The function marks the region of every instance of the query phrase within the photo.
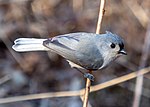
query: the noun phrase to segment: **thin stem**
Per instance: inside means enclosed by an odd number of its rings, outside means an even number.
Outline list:
[[[104,9],[106,0],[101,0],[100,6],[99,9],[100,7],[99,13],[97,25],[96,32],[96,34],[99,34],[100,33],[101,23],[102,25],[102,20],[105,10]],[[86,81],[86,85],[84,97],[83,103],[83,107],[87,107],[88,103],[88,98],[90,90],[91,82],[87,77]],[[89,73],[92,73],[92,71],[89,71]]]
[[[83,107],[87,107],[88,103],[88,98],[90,90],[91,82],[91,81],[88,77],[86,80],[86,85],[84,97],[83,103]],[[92,71],[89,71],[89,73],[92,73]]]
[[[105,6],[106,0],[101,0],[99,13],[97,25],[96,34],[99,34],[100,32],[101,27],[102,23],[102,19],[105,12],[105,8],[104,10]]]
[[[20,96],[16,96],[5,98],[0,98],[0,104],[9,103],[20,101],[32,100],[39,99],[49,98],[64,97],[77,96],[81,96],[85,93],[85,89],[80,89],[82,90],[74,91],[69,91],[53,92],[44,93],[36,94],[24,95]],[[100,90],[101,90],[108,87],[121,83],[126,82],[124,81],[128,81],[138,76],[143,75],[150,72],[150,65],[149,67],[142,69],[138,71],[133,72],[120,77],[118,77],[114,79],[112,79],[103,83],[93,86],[91,86],[90,92],[94,92]],[[137,73],[138,72],[140,73]]]
[[[148,58],[150,47],[150,41],[149,43],[150,37],[150,26],[149,24],[145,38],[145,41],[143,47],[141,59],[139,69],[143,68],[147,65],[146,64]],[[141,75],[137,77],[136,81],[135,92],[133,104],[133,107],[139,107],[140,105],[141,98],[143,86],[143,75]],[[139,73],[138,71],[137,73]]]

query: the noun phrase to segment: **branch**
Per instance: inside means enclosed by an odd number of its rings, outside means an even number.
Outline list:
[[[131,0],[123,0],[123,3],[126,4],[135,16],[143,27],[146,28],[150,19],[148,15],[144,10],[137,2],[138,1],[134,1],[134,2]]]
[[[10,80],[11,78],[11,76],[9,75],[7,75],[1,78],[0,79],[0,85],[1,85]]]
[[[37,99],[51,98],[58,97],[65,97],[76,96],[80,96],[84,94],[85,89],[82,89],[78,91],[69,91],[57,92],[53,92],[45,93],[35,94],[20,96],[5,98],[0,99],[0,104],[7,103],[15,102],[19,101],[23,101]],[[149,67],[142,69],[138,71],[136,71],[132,73],[128,74],[124,76],[119,77],[103,83],[93,86],[91,88],[90,92],[93,92],[104,89],[105,88],[118,84],[132,79],[138,76],[143,75],[150,72],[150,65]],[[138,72],[140,73],[137,73]]]
[[[98,22],[97,23],[96,34],[99,34],[100,33],[100,29],[102,24],[102,20],[104,13],[104,9],[106,0],[101,0],[100,7],[99,8],[100,10],[99,11]],[[90,90],[91,81],[87,78],[86,81],[86,85],[84,97],[83,103],[83,107],[87,107],[88,103],[88,98]],[[89,71],[89,73],[92,73],[92,71]]]
[[[99,13],[97,25],[96,34],[100,34],[100,31],[102,23],[102,19],[105,12],[105,11],[104,7],[105,9],[105,4],[106,0],[101,0],[101,3],[99,9],[100,7]]]
[[[149,52],[150,48],[150,41],[149,43],[150,37],[150,25],[147,30],[147,33],[146,34],[144,43],[142,53],[140,64],[139,69],[144,68],[148,59]],[[138,76],[136,80],[135,95],[134,96],[133,107],[139,107],[141,98],[143,83],[143,75],[139,76]]]
[[[87,107],[88,103],[89,91],[90,93],[91,80],[88,78],[86,78],[86,85],[84,97],[83,102],[83,107]],[[89,71],[89,73],[92,73],[92,71]]]

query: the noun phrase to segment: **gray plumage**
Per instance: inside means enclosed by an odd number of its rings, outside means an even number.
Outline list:
[[[117,35],[107,31],[106,34],[102,34],[86,33],[82,32],[78,33],[74,33],[66,34],[62,35],[47,39],[21,38],[17,39],[14,43],[16,43],[11,47],[15,50],[19,52],[32,51],[46,51],[51,50],[55,52],[65,58],[70,63],[72,67],[83,68],[89,70],[97,70],[102,68],[108,65],[109,63],[122,54],[126,54],[126,52],[124,50],[124,43],[122,39],[118,36]],[[114,45],[116,46],[111,46]]]

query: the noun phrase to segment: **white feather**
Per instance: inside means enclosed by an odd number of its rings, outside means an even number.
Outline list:
[[[49,49],[44,46],[43,45],[43,41],[47,40],[46,39],[42,39],[30,38],[18,38],[20,39],[16,39],[14,42],[15,44],[11,47],[16,51],[20,52],[33,51],[48,51]]]

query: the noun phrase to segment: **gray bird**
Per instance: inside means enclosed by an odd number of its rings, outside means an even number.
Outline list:
[[[61,35],[52,38],[46,39],[26,38],[20,38],[15,40],[14,43],[15,43],[12,47],[15,51],[19,52],[36,51],[48,51],[50,50],[55,52],[66,59],[72,67],[76,68],[77,69],[96,70],[97,70],[101,69],[105,67],[111,62],[117,58],[119,56],[128,54],[124,51],[124,42],[122,38],[110,32],[106,31],[106,34],[84,33],[86,32],[73,33]],[[84,72],[80,70],[84,75],[85,77],[90,79],[93,80],[94,78],[94,76],[88,73]]]

